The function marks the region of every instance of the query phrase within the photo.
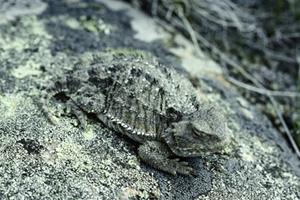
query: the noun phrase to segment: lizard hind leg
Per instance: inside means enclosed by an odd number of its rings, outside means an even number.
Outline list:
[[[156,141],[148,141],[144,143],[138,148],[138,154],[142,161],[143,161],[151,166],[155,168],[171,174],[176,175],[177,173],[185,175],[190,175],[194,174],[194,170],[192,167],[188,166],[188,162],[181,161],[177,158],[173,159],[170,158],[173,154],[164,143]]]
[[[60,94],[65,94],[65,92],[67,89],[65,86],[65,80],[59,80],[61,81],[57,81],[49,86],[44,87],[47,89],[41,91],[41,93],[38,100],[37,99],[37,103],[43,113],[51,124],[56,125],[58,120],[55,116],[54,112],[51,110],[49,105],[50,103],[50,99]]]
[[[87,117],[85,113],[74,103],[72,99],[69,99],[66,104],[66,112],[69,113],[74,114],[79,123],[80,127],[84,129],[84,131],[87,127]]]
[[[58,92],[56,91],[52,91],[48,93],[47,92],[43,92],[40,99],[39,103],[41,107],[41,110],[51,124],[56,125],[58,120],[55,116],[54,112],[50,109],[49,104],[51,98],[55,96]]]

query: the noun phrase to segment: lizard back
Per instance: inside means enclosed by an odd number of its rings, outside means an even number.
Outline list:
[[[105,98],[103,105],[104,109],[100,112],[96,113],[99,119],[110,128],[118,132],[125,134],[134,140],[142,143],[148,140],[159,140],[162,133],[168,126],[169,122],[173,122],[179,120],[182,115],[194,112],[197,108],[196,98],[193,92],[193,87],[189,81],[183,76],[178,74],[173,70],[159,64],[155,61],[150,61],[137,58],[123,59],[125,58],[114,58],[110,63],[96,63],[89,66],[86,70],[88,79],[85,81],[89,86],[94,88],[93,92],[88,92],[90,96],[101,93]]]

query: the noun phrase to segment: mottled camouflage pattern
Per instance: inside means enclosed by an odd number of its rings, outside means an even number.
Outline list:
[[[75,69],[56,81],[54,85],[49,90],[60,92],[66,97],[66,103],[84,127],[86,122],[84,113],[93,115],[109,128],[125,135],[141,144],[138,151],[140,158],[145,162],[161,170],[171,173],[191,174],[193,170],[186,162],[182,162],[177,159],[170,159],[173,155],[184,157],[195,157],[207,152],[215,152],[220,150],[227,141],[226,127],[223,116],[213,107],[201,103],[197,97],[196,91],[189,80],[172,69],[160,64],[152,57],[143,53],[124,54],[121,52],[92,55],[77,65]]]

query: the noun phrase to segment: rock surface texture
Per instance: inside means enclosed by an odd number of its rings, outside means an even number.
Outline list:
[[[150,19],[127,5],[117,1],[85,1],[81,0],[43,1],[11,1],[0,3],[0,16],[0,183],[0,199],[218,199],[300,199],[300,162],[292,152],[284,137],[278,133],[264,115],[259,112],[236,92],[231,85],[224,80],[220,68],[207,58],[193,56],[191,45],[178,35],[159,26]],[[170,175],[144,164],[138,156],[138,144],[127,137],[118,134],[92,117],[88,117],[84,130],[78,124],[78,119],[71,113],[66,112],[66,96],[57,93],[52,99],[47,107],[56,119],[56,125],[51,124],[42,111],[40,98],[45,90],[55,84],[54,80],[81,66],[77,64],[83,61],[90,62],[90,56],[107,50],[112,51],[122,48],[129,48],[151,53],[162,65],[172,68],[187,79],[192,75],[192,82],[200,102],[210,105],[217,105],[219,112],[224,113],[231,141],[221,152],[216,153],[204,152],[196,158],[182,158],[195,169],[196,176]]]

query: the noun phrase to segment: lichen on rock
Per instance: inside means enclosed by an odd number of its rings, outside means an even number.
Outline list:
[[[124,9],[111,11],[102,1],[50,1],[42,1],[46,6],[42,12],[33,12],[8,20],[0,25],[0,114],[0,191],[0,199],[30,199],[60,199],[64,198],[77,199],[216,199],[299,199],[300,176],[299,161],[293,154],[286,141],[273,127],[266,117],[240,96],[222,76],[216,65],[214,69],[200,73],[194,64],[191,69],[186,59],[182,68],[180,59],[192,57],[197,60],[188,46],[174,39],[173,43],[166,43],[174,38],[170,32],[165,33],[166,40],[142,41],[142,37],[134,38],[137,30],[132,28],[130,21],[135,19],[127,4]],[[38,101],[41,92],[54,77],[62,75],[76,66],[81,58],[88,54],[98,53],[108,48],[114,49],[122,47],[137,49],[150,52],[162,63],[187,76],[192,73],[197,92],[205,101],[217,104],[226,115],[233,142],[222,154],[203,155],[198,158],[185,159],[197,170],[197,177],[187,177],[183,176],[173,177],[144,165],[137,156],[135,143],[90,119],[86,132],[79,128],[74,117],[66,114],[59,116],[57,125],[50,124],[40,109]],[[109,34],[99,31],[95,32],[84,29],[80,20],[82,16],[92,16],[113,28]],[[0,3],[0,10],[6,9]],[[181,51],[173,51],[177,46]],[[206,63],[202,60],[196,63]],[[21,7],[17,2],[16,7]]]

